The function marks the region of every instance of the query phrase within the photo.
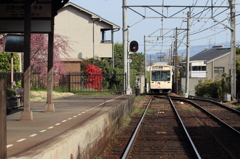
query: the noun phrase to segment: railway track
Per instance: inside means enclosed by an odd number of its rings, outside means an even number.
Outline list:
[[[207,103],[207,104],[202,101],[196,100],[190,102],[183,99],[173,97],[173,101],[170,103],[166,96],[155,96],[149,102],[143,114],[141,119],[133,118],[134,119],[128,128],[112,141],[110,147],[101,158],[170,158],[219,158],[240,158],[240,136],[237,132],[239,127],[235,123],[235,128],[228,126],[225,122],[224,124],[216,118],[211,116],[211,113],[207,113],[207,110],[203,111],[196,103],[200,105],[204,105],[206,109],[213,110],[220,110],[217,106],[213,109],[211,104]],[[228,112],[222,108],[221,108],[220,115],[224,117],[223,113]],[[238,120],[239,116],[233,113],[234,118]],[[180,120],[176,117],[182,118]],[[184,128],[180,125],[186,126]],[[232,120],[231,124],[234,125]]]
[[[218,103],[213,101],[202,100],[198,99],[199,100],[190,100],[198,105],[202,108],[219,118],[221,120],[235,129],[239,132],[240,132],[240,122],[236,122],[236,121],[240,121],[240,111],[238,111],[229,107],[228,107],[223,104]]]
[[[191,151],[191,147],[187,139],[176,118],[169,102],[167,98],[160,99],[155,97],[148,105],[138,125],[139,130],[136,129],[134,134],[131,139],[127,148],[122,157],[123,158],[153,158],[157,157],[168,158],[193,158]],[[158,106],[161,105],[161,107]]]

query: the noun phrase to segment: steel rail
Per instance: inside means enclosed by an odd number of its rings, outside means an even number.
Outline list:
[[[237,110],[227,106],[218,102],[211,100],[198,98],[196,97],[192,97],[194,98],[189,100],[198,100],[210,102],[218,105],[233,112],[239,115],[240,115],[240,111]]]
[[[199,153],[189,134],[182,120],[181,119],[181,118],[176,109],[169,95],[168,98],[168,99],[174,111],[174,112],[176,115],[181,124],[182,127],[188,139],[188,140],[190,143],[197,158],[200,159],[202,158]]]
[[[217,117],[215,116],[211,113],[203,108],[197,104],[191,101],[184,99],[179,98],[177,99],[172,99],[174,100],[178,100],[188,102],[192,104],[193,105],[207,114],[213,118],[218,121],[222,124],[227,127],[233,131],[238,135],[240,135],[240,131],[237,130],[223,121]]]
[[[122,159],[126,159],[129,154],[130,151],[134,142],[134,140],[135,140],[138,133],[140,127],[147,111],[151,102],[153,98],[153,96],[152,96],[148,103],[148,104],[138,124],[136,128],[135,129],[130,141],[129,142],[127,147],[124,152],[124,153],[121,158]]]

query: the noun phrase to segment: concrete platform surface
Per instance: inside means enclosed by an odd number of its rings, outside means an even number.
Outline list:
[[[7,155],[9,159],[21,158],[22,159],[58,159],[93,158],[93,155],[102,151],[106,142],[116,131],[120,126],[124,120],[125,117],[131,113],[135,96],[127,95],[72,95],[74,96],[65,97],[53,100],[56,112],[48,113],[45,112],[45,102],[35,102],[31,103],[31,110],[33,113],[33,121],[28,121],[20,120],[20,117],[22,109],[18,109],[13,113],[7,116]]]

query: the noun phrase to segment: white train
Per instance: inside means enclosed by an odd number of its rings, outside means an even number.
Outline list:
[[[153,93],[167,92],[170,93],[172,89],[172,81],[173,75],[172,66],[168,65],[154,65],[150,67],[150,91]]]

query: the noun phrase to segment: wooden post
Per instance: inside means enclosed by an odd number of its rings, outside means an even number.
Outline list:
[[[10,59],[11,63],[11,88],[13,88],[14,76],[14,68],[13,64],[14,66],[13,61],[13,53],[11,53],[11,61]]]
[[[6,147],[7,143],[6,126],[6,87],[5,82],[4,80],[0,80],[0,158],[3,159],[7,159],[7,149]]]
[[[47,34],[49,35],[48,42],[48,68],[47,81],[48,85],[47,90],[47,102],[45,106],[45,112],[55,112],[55,108],[53,102],[52,104],[52,99],[53,83],[53,62],[54,46],[54,17],[52,14],[51,23],[51,33]]]

